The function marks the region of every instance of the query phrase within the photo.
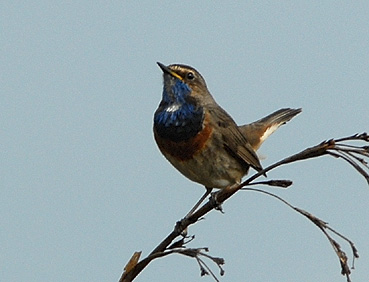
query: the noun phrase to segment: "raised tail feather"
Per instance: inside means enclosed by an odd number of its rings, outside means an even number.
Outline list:
[[[274,131],[287,122],[302,111],[302,109],[297,109],[285,108],[276,111],[269,115],[261,119],[250,124],[239,126],[240,131],[244,134],[254,150],[257,150],[261,145]]]

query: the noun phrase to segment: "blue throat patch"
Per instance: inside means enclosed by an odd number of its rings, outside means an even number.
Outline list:
[[[204,115],[203,108],[196,105],[194,99],[190,96],[191,90],[188,85],[178,79],[175,84],[169,94],[164,87],[162,100],[154,116],[154,127],[158,135],[163,138],[178,142],[187,140],[196,135],[202,128],[203,117]]]

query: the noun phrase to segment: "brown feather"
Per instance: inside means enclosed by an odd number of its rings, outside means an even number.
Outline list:
[[[269,115],[261,119],[250,124],[243,125],[238,127],[243,134],[249,142],[254,150],[258,149],[268,136],[270,136],[274,131],[287,122],[302,111],[301,109],[295,109],[285,108],[276,111]]]
[[[239,159],[242,164],[246,167],[251,166],[259,172],[262,168],[260,162],[254,150],[246,138],[241,132],[236,124],[229,114],[218,105],[210,106],[209,105],[208,110],[214,121],[216,121],[215,127],[218,132],[222,135],[224,146],[230,154]]]

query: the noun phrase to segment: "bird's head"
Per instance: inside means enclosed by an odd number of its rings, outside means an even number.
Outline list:
[[[168,66],[158,63],[163,72],[164,85],[163,90],[162,99],[154,115],[154,126],[156,134],[162,138],[169,139],[176,142],[186,140],[194,136],[202,129],[205,111],[204,106],[212,101],[212,97],[207,89],[206,84],[202,76],[193,68],[185,65],[173,64]]]
[[[157,63],[163,72],[163,80],[164,84],[163,95],[163,101],[168,103],[181,104],[185,103],[187,99],[194,100],[198,103],[203,104],[208,100],[212,98],[208,90],[204,79],[199,72],[195,69],[189,66],[180,64],[174,64],[167,66],[159,62]]]

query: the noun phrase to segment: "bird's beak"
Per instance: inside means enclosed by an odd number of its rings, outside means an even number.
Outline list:
[[[181,80],[183,80],[183,78],[179,75],[173,71],[163,64],[159,62],[157,62],[158,66],[160,67],[164,74],[165,73],[166,73]]]

